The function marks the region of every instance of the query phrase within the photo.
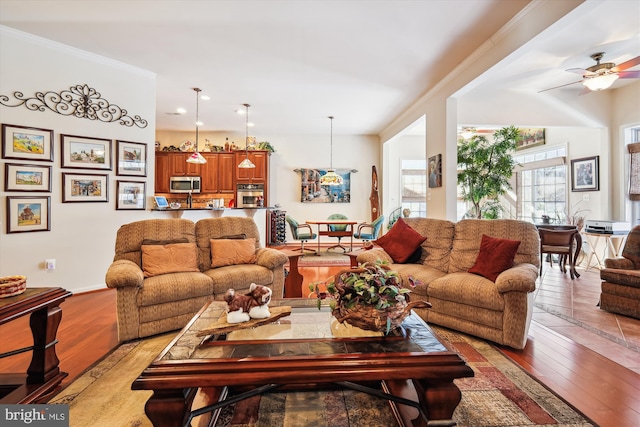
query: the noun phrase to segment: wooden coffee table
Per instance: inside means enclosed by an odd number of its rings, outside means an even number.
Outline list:
[[[274,323],[218,336],[202,337],[197,333],[208,328],[225,312],[226,303],[218,301],[209,302],[144,371],[132,384],[132,390],[154,390],[145,407],[145,411],[155,427],[186,425],[190,416],[199,415],[198,410],[190,414],[192,401],[199,387],[211,387],[210,400],[213,411],[239,400],[283,386],[286,390],[335,384],[369,393],[389,400],[400,426],[427,426],[426,418],[440,426],[455,425],[451,416],[462,397],[453,379],[473,376],[473,372],[457,353],[446,348],[422,319],[414,314],[407,317],[401,327],[388,336],[359,336],[334,322],[327,306],[319,311],[313,299],[284,299],[272,301],[271,305],[287,305],[292,307],[292,314]]]

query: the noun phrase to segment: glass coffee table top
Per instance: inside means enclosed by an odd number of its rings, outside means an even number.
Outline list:
[[[220,361],[234,359],[289,357],[303,357],[327,355],[381,353],[428,353],[448,351],[419,316],[412,314],[405,319],[401,327],[393,331],[387,336],[378,332],[366,331],[339,323],[333,317],[328,306],[323,306],[319,311],[315,300],[301,299],[273,300],[271,306],[279,305],[292,306],[292,311],[290,315],[279,319],[272,323],[247,329],[238,330],[225,334],[206,337],[198,336],[199,331],[209,329],[221,316],[225,315],[226,303],[219,301],[214,301],[208,305],[160,356],[159,360],[186,360],[204,359]]]

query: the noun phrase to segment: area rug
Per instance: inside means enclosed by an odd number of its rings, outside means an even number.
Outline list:
[[[439,327],[434,327],[439,336],[457,350],[474,370],[475,376],[455,381],[462,392],[462,400],[453,416],[458,426],[479,427],[534,426],[583,427],[595,425],[531,377],[491,345],[481,340]],[[130,387],[132,382],[170,340],[174,334],[164,335],[122,345],[85,373],[54,398],[51,403],[70,404],[70,427],[99,426],[152,426],[144,413],[144,405],[151,393],[146,391],[132,391]],[[386,427],[396,425],[388,404],[383,400],[349,390],[272,393],[242,401],[224,410],[216,425],[226,427],[279,427],[283,426]]]
[[[350,264],[350,257],[340,252],[326,251],[321,251],[319,255],[307,254],[299,258],[298,265],[301,267],[332,266],[343,266],[348,267]]]

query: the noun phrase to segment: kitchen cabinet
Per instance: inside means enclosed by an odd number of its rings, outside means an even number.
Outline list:
[[[202,153],[208,163],[200,165],[200,174],[202,182],[202,193],[234,193],[233,177],[234,159],[233,153]]]
[[[186,161],[191,154],[192,153],[186,152],[179,152],[177,153],[171,153],[169,157],[170,159],[170,176],[200,176],[200,164],[188,163]]]
[[[249,150],[248,155],[249,159],[257,166],[254,168],[248,168],[246,169],[237,167],[247,156],[245,151],[235,151],[235,159],[236,181],[239,183],[267,183],[268,177],[268,171],[269,151]]]
[[[155,152],[155,181],[155,193],[169,193],[170,191],[169,184],[170,186],[170,179],[169,162],[170,160],[168,152]]]

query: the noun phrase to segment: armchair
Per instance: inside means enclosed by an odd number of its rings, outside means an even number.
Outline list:
[[[365,241],[372,241],[378,238],[385,218],[382,214],[371,223],[363,223],[359,224],[353,236],[358,239]]]
[[[630,232],[626,240],[622,253],[622,258],[608,258],[604,260],[605,268],[600,271],[600,275],[602,280],[601,289],[600,308],[607,311],[640,319],[640,226],[635,226]]]
[[[332,237],[338,237],[338,244],[328,247],[327,250],[335,248],[341,248],[345,253],[347,248],[341,245],[341,238],[344,237],[351,236],[351,231],[346,229],[351,226],[340,224],[329,224],[328,229],[327,236]],[[341,214],[332,214],[326,219],[331,220],[346,220],[349,218],[345,215]]]
[[[304,246],[305,242],[312,240],[317,238],[317,234],[312,231],[311,225],[305,223],[301,224],[296,220],[290,216],[286,214],[285,219],[290,227],[291,232],[293,239],[301,241],[301,247],[293,250],[300,250],[304,255],[305,250],[309,251],[315,255],[318,251],[311,249],[305,249]]]

